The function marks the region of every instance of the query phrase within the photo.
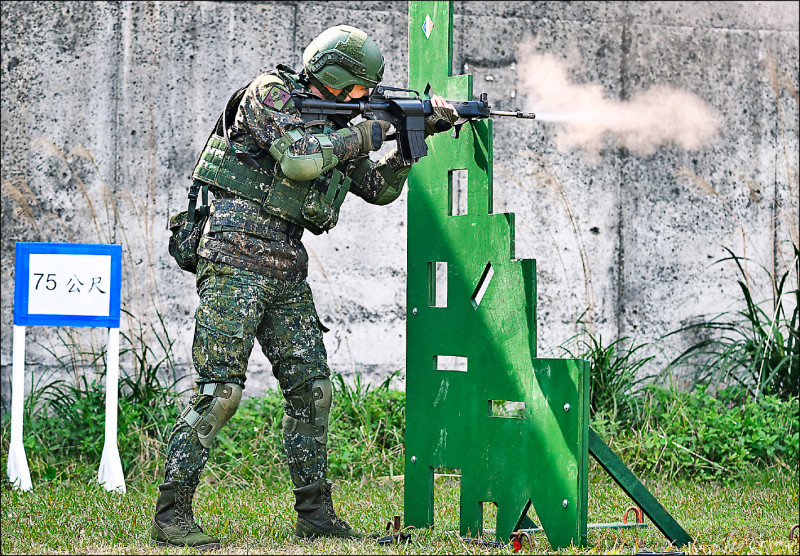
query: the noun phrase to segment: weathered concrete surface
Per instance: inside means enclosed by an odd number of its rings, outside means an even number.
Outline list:
[[[538,259],[540,352],[552,351],[578,331],[578,317],[591,318],[605,339],[630,335],[673,354],[690,340],[678,337],[661,344],[660,337],[702,314],[725,310],[738,294],[733,268],[712,263],[724,255],[723,245],[770,268],[787,266],[791,239],[797,244],[798,154],[798,4],[774,2],[455,2],[454,73],[473,73],[476,93],[488,92],[497,109],[515,109],[525,101],[525,90],[518,90],[516,44],[533,36],[540,50],[581,64],[572,77],[579,83],[600,83],[610,98],[624,99],[654,84],[684,88],[709,102],[724,120],[721,132],[709,147],[691,153],[667,146],[644,158],[609,145],[595,162],[556,148],[553,123],[495,119],[494,210],[516,212],[517,256]],[[184,208],[188,174],[230,91],[281,61],[299,68],[302,50],[314,36],[332,24],[346,22],[368,30],[387,57],[386,85],[404,86],[407,78],[407,7],[405,2],[122,2],[118,3],[8,2],[2,4],[2,354],[3,399],[7,401],[10,372],[15,241],[115,242],[124,245],[123,307],[141,322],[159,325],[158,314],[164,317],[180,372],[188,372],[196,295],[192,276],[178,270],[167,254],[167,217]],[[310,256],[310,280],[321,316],[331,329],[325,338],[333,370],[351,376],[358,372],[375,381],[404,366],[405,268],[405,194],[391,206],[373,207],[352,196],[343,205],[341,223],[329,235],[305,237]],[[44,348],[58,345],[56,329],[29,329],[29,364],[37,374],[54,361]],[[247,395],[259,394],[273,383],[266,358],[255,349]],[[88,352],[104,346],[104,333],[78,328],[74,333]],[[135,323],[129,318],[122,330],[127,333]]]

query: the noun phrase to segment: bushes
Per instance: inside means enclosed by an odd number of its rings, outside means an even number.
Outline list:
[[[797,245],[793,245],[794,260],[781,276],[759,265],[768,278],[772,298],[762,303],[755,302],[751,289],[751,279],[744,266],[745,260],[726,248],[730,256],[717,262],[734,261],[739,271],[738,284],[742,293],[743,307],[738,311],[724,313],[680,329],[668,335],[692,331],[708,336],[690,347],[674,361],[673,365],[687,364],[699,370],[700,384],[732,380],[746,389],[756,399],[761,392],[774,394],[787,400],[800,395],[800,286],[797,279],[800,274],[800,252]],[[794,284],[796,289],[787,291]]]
[[[774,394],[762,394],[754,399],[750,389],[737,385],[722,389],[712,396],[707,385],[700,384],[690,393],[652,385],[640,387],[642,378],[636,376],[652,358],[638,355],[647,346],[622,338],[608,344],[586,332],[582,338],[570,340],[571,349],[564,348],[571,356],[587,360],[590,364],[590,410],[591,426],[637,474],[726,480],[738,477],[757,468],[779,466],[796,473],[798,468],[800,404],[797,397],[785,400]]]
[[[716,396],[711,396],[703,386],[692,392],[682,392],[650,386],[642,396],[640,418],[623,425],[600,414],[591,422],[597,433],[608,441],[621,458],[638,474],[673,477],[686,476],[701,479],[730,480],[757,469],[775,466],[797,473],[800,418],[800,403],[797,398],[785,402],[774,395],[764,395],[754,402],[742,388],[733,387],[719,391]]]
[[[388,387],[396,372],[375,388],[363,384],[358,376],[353,385],[349,385],[339,373],[333,375],[334,401],[330,416],[329,449],[329,477],[337,478],[372,477],[402,472],[403,452],[405,393]],[[283,444],[281,424],[283,416],[283,398],[280,392],[272,390],[265,397],[246,399],[231,420],[219,434],[209,462],[209,471],[219,479],[252,481],[280,477],[288,481],[289,476]]]
[[[96,380],[89,383],[83,375],[76,386],[60,384],[34,393],[27,399],[23,417],[24,431],[23,441],[33,479],[64,480],[75,478],[96,478],[104,443],[105,413],[105,387]],[[154,418],[152,408],[126,396],[128,392],[120,394],[118,413],[118,447],[126,475],[133,471],[137,476],[146,471],[159,455],[166,423],[166,416],[172,413],[169,408],[174,405],[177,396],[170,394],[160,400],[159,419]],[[7,460],[10,419],[3,419],[3,466]]]
[[[104,442],[105,406],[105,387],[98,381],[89,382],[82,376],[77,385],[65,385],[59,382],[33,392],[26,401],[24,442],[33,481],[95,480]],[[340,375],[334,375],[334,403],[331,413],[329,468],[331,478],[374,476],[402,473],[405,393],[389,388],[393,375],[376,388],[364,385],[358,377],[354,385],[348,385]],[[232,419],[219,434],[208,465],[208,478],[213,481],[252,482],[289,479],[282,439],[283,398],[280,392],[271,390],[263,397],[246,399]],[[118,418],[118,435],[120,455],[127,480],[157,481],[162,477],[166,442],[180,409],[178,396],[170,390],[151,390],[150,397],[143,403],[130,388],[127,381],[121,379]],[[10,422],[7,418],[3,424],[3,467],[7,460]]]
[[[590,364],[590,416],[594,417],[601,409],[607,418],[616,421],[626,421],[634,417],[638,412],[639,399],[636,394],[639,384],[650,377],[637,375],[648,362],[652,360],[654,356],[640,357],[637,352],[646,347],[646,344],[637,344],[627,337],[620,338],[605,346],[601,336],[596,337],[589,333],[572,338],[562,349],[572,358],[588,360]],[[575,344],[573,348],[567,346]]]
[[[331,435],[332,449],[329,456],[329,467],[332,475],[347,477],[366,476],[370,477],[402,473],[405,423],[405,391],[390,390],[390,384],[400,371],[388,376],[376,389],[363,385],[358,374],[352,386],[348,385],[340,374],[334,375],[334,404],[331,415]]]
[[[787,402],[773,395],[762,395],[755,402],[741,387],[730,387],[711,395],[704,386],[688,393],[650,386],[635,396],[637,410],[624,421],[602,407],[593,414],[592,426],[637,474],[721,480],[736,479],[754,470],[777,466],[796,473],[798,464],[800,404],[797,397]],[[329,469],[331,478],[361,478],[403,473],[403,453],[405,392],[391,389],[388,380],[374,389],[357,379],[351,386],[339,375],[335,375],[330,437]],[[74,404],[56,406],[52,413],[38,413],[26,423],[25,444],[34,481],[79,479],[95,480],[102,450],[105,394],[99,382],[85,383],[74,391]],[[280,392],[272,390],[263,397],[246,399],[218,437],[205,476],[212,481],[258,483],[262,481],[290,481],[282,441],[283,398]],[[164,447],[172,425],[179,411],[174,398],[162,398],[165,407],[154,420],[150,408],[120,397],[119,420],[119,447],[127,479],[159,481],[163,472]],[[4,457],[7,452],[8,422],[4,424]]]
[[[780,274],[762,267],[772,296],[764,302],[756,302],[751,289],[755,280],[747,273],[744,259],[727,250],[730,256],[718,262],[733,261],[739,273],[740,309],[716,315],[668,334],[664,338],[684,333],[699,334],[702,338],[664,368],[660,376],[671,376],[675,368],[688,367],[698,379],[692,392],[680,392],[651,385],[641,390],[636,389],[642,379],[641,370],[650,359],[636,355],[646,344],[634,344],[624,337],[607,345],[587,332],[578,340],[576,353],[564,348],[571,355],[588,360],[591,366],[591,406],[592,426],[638,474],[681,475],[705,479],[729,479],[756,468],[779,466],[794,473],[798,473],[798,446],[800,345],[798,334],[800,290],[791,288],[800,272],[798,249],[795,244],[793,262]],[[713,395],[708,392],[711,385],[720,389]]]
[[[797,397],[786,402],[773,395],[761,395],[755,402],[741,387],[731,387],[710,395],[703,386],[690,393],[649,386],[636,395],[637,411],[623,421],[602,407],[593,414],[592,426],[637,474],[722,480],[735,479],[756,469],[778,466],[796,473],[798,464],[800,405]],[[403,473],[403,451],[405,392],[391,389],[388,380],[374,389],[358,380],[351,386],[337,374],[331,420],[329,465],[330,477],[351,479]],[[103,443],[105,393],[99,382],[85,383],[73,390],[74,402],[54,407],[53,412],[38,412],[26,421],[25,445],[34,481],[95,480]],[[246,399],[218,437],[205,476],[210,480],[234,483],[289,480],[282,440],[283,399],[279,391],[270,391],[263,397]],[[119,447],[127,479],[161,480],[166,439],[179,411],[174,398],[162,397],[163,409],[154,420],[151,408],[121,397],[119,412]],[[4,458],[7,453],[8,421],[3,425]]]

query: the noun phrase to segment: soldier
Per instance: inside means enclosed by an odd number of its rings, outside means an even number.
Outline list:
[[[384,59],[375,42],[357,28],[340,24],[323,32],[305,50],[300,74],[284,65],[262,74],[232,96],[204,149],[193,173],[195,198],[200,187],[210,189],[215,196],[197,248],[196,284],[199,297],[192,354],[199,388],[177,420],[168,443],[164,477],[150,534],[157,545],[189,546],[204,549],[220,547],[220,540],[204,533],[193,517],[192,499],[215,436],[237,410],[245,383],[247,363],[256,338],[270,361],[286,401],[282,429],[297,511],[295,534],[300,537],[332,536],[350,538],[364,537],[335,514],[327,472],[328,416],[332,401],[332,389],[320,322],[306,278],[308,256],[300,238],[306,229],[318,235],[336,225],[340,206],[348,190],[372,204],[384,205],[397,199],[410,170],[395,149],[376,164],[367,156],[385,139],[390,123],[366,121],[351,126],[335,118],[304,124],[289,93],[297,89],[323,99],[345,101],[363,97],[383,79]],[[426,119],[426,136],[455,123],[457,111],[440,97],[433,97],[434,114]]]

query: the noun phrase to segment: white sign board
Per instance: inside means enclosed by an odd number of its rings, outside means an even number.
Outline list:
[[[99,326],[118,328],[120,315],[121,246],[115,245],[34,243],[16,243],[15,309],[14,320],[15,325],[76,326]]]
[[[120,245],[37,243],[17,243],[16,245],[12,387],[11,430],[7,469],[9,480],[18,488],[29,491],[32,486],[23,440],[24,371],[25,349],[25,327],[30,325],[47,326],[88,326],[109,328],[109,339],[106,380],[106,407],[105,442],[97,480],[108,490],[125,491],[125,482],[117,445],[117,408],[119,361],[119,341],[122,249]]]

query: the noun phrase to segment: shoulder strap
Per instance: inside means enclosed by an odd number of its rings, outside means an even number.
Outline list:
[[[285,80],[290,82],[291,88],[290,90],[298,89],[302,87],[301,77],[295,70],[288,66],[283,64],[278,64],[272,73]]]
[[[233,116],[235,119],[235,110],[237,110],[245,91],[249,85],[248,84],[234,92],[227,102],[223,111],[218,118],[207,139],[205,144],[208,144],[208,142],[214,134],[221,136],[224,135],[230,148],[230,142],[228,138],[227,127],[223,125],[227,118],[228,113],[233,106],[234,112]],[[203,151],[202,150],[193,168],[196,168],[202,156]]]
[[[188,196],[189,200],[186,223],[184,227],[187,231],[192,231],[196,223],[196,220],[208,215],[210,211],[208,204],[208,184],[204,183],[199,180],[193,180],[192,186],[190,187]],[[202,191],[201,207],[196,207],[198,195]]]
[[[187,220],[185,228],[191,232],[197,220],[209,214],[210,210],[208,203],[208,184],[199,180],[193,179],[188,194],[189,201],[187,211]],[[258,168],[257,163],[250,157],[246,153],[238,152],[233,148],[228,137],[227,127],[225,124],[230,111],[233,109],[234,115],[249,84],[235,91],[228,101],[223,112],[219,117],[207,140],[206,145],[214,134],[224,130],[225,138],[228,145],[232,152],[241,160],[240,155],[245,156],[250,159],[250,164]],[[197,207],[197,200],[199,195],[202,195],[201,200],[201,206]],[[203,152],[202,150],[195,165],[195,169],[200,161]]]
[[[245,152],[236,150],[229,139],[228,126],[229,118],[234,118],[245,92],[249,86],[249,84],[234,92],[229,100],[220,118],[222,129],[227,146],[240,162],[245,163],[256,169],[259,169],[259,165],[252,156]],[[221,124],[219,120],[217,125]]]

